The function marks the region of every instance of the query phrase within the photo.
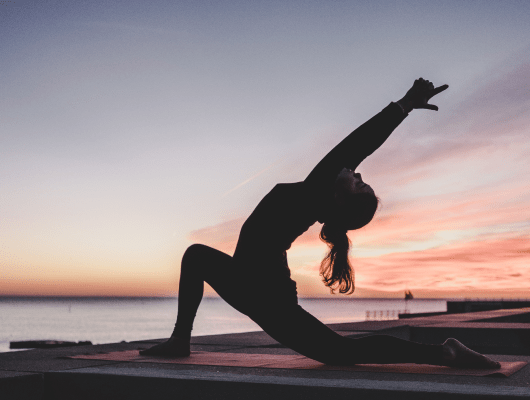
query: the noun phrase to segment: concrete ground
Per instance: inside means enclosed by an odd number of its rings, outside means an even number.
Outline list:
[[[156,363],[124,362],[65,358],[73,355],[102,353],[146,348],[164,339],[146,341],[0,353],[0,399],[42,399],[46,400],[79,399],[253,399],[320,399],[324,398],[345,399],[427,399],[463,399],[486,398],[494,399],[517,398],[530,398],[530,366],[528,365],[508,378],[465,376],[408,374],[340,371],[278,369]],[[497,361],[530,361],[530,309],[488,311],[462,314],[449,314],[389,321],[372,321],[328,325],[344,336],[356,337],[378,333],[428,343],[439,343],[449,337],[454,337],[470,347],[487,354]],[[192,337],[192,351],[233,352],[260,354],[297,354],[280,345],[262,331],[237,334]]]

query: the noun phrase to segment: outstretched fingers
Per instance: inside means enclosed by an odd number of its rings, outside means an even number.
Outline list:
[[[427,103],[431,98],[445,90],[449,87],[447,84],[438,87],[434,87],[433,83],[420,77],[414,83],[412,87],[398,103],[402,106],[402,108],[408,112],[413,109],[426,109],[438,111],[438,107],[435,105]]]
[[[445,85],[440,86],[436,88],[432,89],[430,96],[431,97],[432,97],[447,89],[449,87],[446,83]]]
[[[436,111],[438,111],[438,107],[435,105],[427,103],[428,104],[425,104],[422,108],[428,109]]]
[[[445,90],[449,87],[447,84],[431,89],[429,95],[429,99],[440,93]],[[427,104],[424,105],[423,108],[432,110],[437,111],[438,111],[438,107],[435,105],[427,103]]]

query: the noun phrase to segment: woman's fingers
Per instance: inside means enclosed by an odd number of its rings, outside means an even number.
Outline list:
[[[446,83],[445,85],[443,85],[433,89],[432,90],[430,97],[432,97],[447,89],[449,87]]]
[[[426,82],[429,87],[429,92],[427,100],[428,99],[429,99],[440,93],[445,90],[449,87],[447,84],[434,88],[434,86],[431,82],[427,81]],[[427,103],[422,106],[422,108],[423,108],[431,110],[438,111],[438,107],[437,106],[432,104]]]
[[[428,109],[436,111],[438,111],[438,107],[436,105],[428,104],[429,103],[425,104],[422,108]]]
[[[427,103],[432,97],[440,93],[445,90],[450,86],[444,85],[435,88],[433,83],[420,77],[420,78],[415,81],[412,87],[406,94],[402,100],[407,104],[409,104],[411,109],[427,109],[431,110],[438,111],[438,107],[435,105]]]

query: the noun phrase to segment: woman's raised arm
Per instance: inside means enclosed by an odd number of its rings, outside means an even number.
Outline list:
[[[305,180],[305,183],[320,188],[333,185],[338,174],[344,168],[355,170],[361,162],[383,144],[393,131],[403,120],[407,115],[399,105],[395,103],[391,104],[352,132],[328,153],[317,165],[311,172]]]
[[[414,82],[412,87],[401,100],[391,104],[355,130],[330,151],[317,165],[306,178],[304,182],[316,188],[323,189],[333,185],[338,174],[344,168],[355,170],[362,161],[380,147],[395,129],[405,118],[412,109],[420,108],[438,110],[437,106],[427,103],[433,96],[448,88],[447,84],[434,89],[433,84],[420,78]]]

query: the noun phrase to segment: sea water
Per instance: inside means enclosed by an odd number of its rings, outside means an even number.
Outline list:
[[[177,314],[178,300],[174,298],[0,298],[0,352],[9,351],[9,341],[40,340],[89,341],[95,344],[162,338],[168,337],[172,331]],[[398,312],[408,311],[412,313],[446,311],[446,301],[439,299],[416,299],[407,301],[398,299],[315,299],[301,298],[298,303],[306,310],[325,323],[350,322],[378,319],[397,318]],[[193,335],[201,335],[255,331],[262,329],[247,317],[232,308],[219,298],[204,298],[199,309],[194,326]]]

